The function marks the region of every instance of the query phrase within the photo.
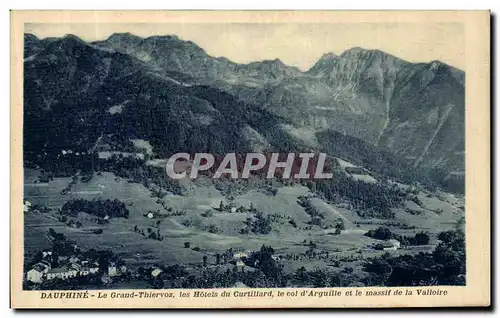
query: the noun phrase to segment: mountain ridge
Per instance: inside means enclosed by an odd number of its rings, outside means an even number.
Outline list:
[[[264,111],[270,116],[274,116],[274,126],[280,121],[287,124],[278,129],[280,138],[291,139],[314,148],[320,138],[325,143],[332,130],[357,138],[402,157],[416,167],[442,170],[445,176],[464,170],[464,89],[465,81],[463,72],[442,62],[412,63],[378,50],[367,50],[356,47],[339,54],[326,53],[308,70],[303,72],[276,59],[239,64],[222,57],[212,57],[196,44],[173,35],[143,38],[127,33],[111,34],[106,40],[88,43],[73,35],[41,40],[30,34],[25,35],[25,67],[28,71],[28,93],[43,83],[46,93],[34,95],[32,105],[49,105],[60,97],[70,104],[100,90],[109,78],[109,71],[118,78],[114,85],[125,86],[122,80],[138,72],[150,82],[154,76],[165,85],[185,94],[192,94],[198,89],[227,91],[231,103],[259,112]],[[46,66],[54,66],[60,84],[48,79],[55,74],[46,70]],[[29,81],[32,75],[39,77],[33,82]],[[94,71],[84,70],[91,65]],[[68,65],[61,66],[61,61]]]

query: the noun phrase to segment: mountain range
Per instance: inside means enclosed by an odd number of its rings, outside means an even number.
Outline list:
[[[157,154],[164,155],[179,151],[204,151],[216,153],[235,151],[323,151],[343,157],[382,173],[410,175],[414,179],[429,178],[443,185],[463,188],[465,137],[465,75],[463,71],[441,62],[411,63],[381,51],[352,48],[339,55],[327,52],[308,70],[304,72],[277,59],[252,62],[247,64],[235,63],[226,58],[209,56],[199,45],[172,35],[143,38],[127,33],[113,34],[105,40],[89,43],[73,35],[56,38],[39,39],[31,34],[24,34],[24,136],[25,158],[40,152],[57,151],[62,147],[80,147],[87,150],[102,133],[111,136],[116,145],[123,145],[130,138],[140,138],[150,141]]]

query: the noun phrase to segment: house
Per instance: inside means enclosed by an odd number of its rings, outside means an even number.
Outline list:
[[[49,269],[51,268],[51,264],[50,261],[49,261],[45,259],[41,260],[38,264],[40,264]]]
[[[33,266],[33,267],[29,272],[28,270],[27,275],[26,279],[34,283],[40,283],[42,282],[46,267],[45,267],[40,264],[37,264]]]
[[[53,268],[49,270],[46,274],[46,279],[51,280],[57,278],[62,279],[66,279],[75,277],[78,275],[78,271],[74,269],[66,267],[62,267],[58,268]]]
[[[108,267],[108,275],[111,277],[123,275],[126,271],[127,269],[125,265],[118,266],[116,263],[111,262]]]
[[[243,249],[236,249],[232,251],[232,255],[231,256],[233,260],[235,259],[239,259],[248,258],[250,253],[250,252]]]
[[[154,278],[156,278],[164,271],[158,268],[156,268],[151,272],[151,276]]]
[[[117,276],[119,275],[118,273],[118,269],[114,264],[110,264],[108,267],[108,276],[113,277],[113,276]]]
[[[69,265],[69,268],[73,270],[77,270],[75,271],[80,272],[82,268],[83,267],[79,264],[77,263],[73,263]]]
[[[82,276],[86,276],[90,274],[90,268],[88,267],[82,267],[80,271],[79,270],[79,275]]]
[[[81,276],[86,276],[90,274],[94,274],[98,273],[99,269],[98,267],[92,266],[82,266],[79,272],[80,277]]]
[[[69,259],[69,263],[76,263],[80,262],[80,259],[79,258],[75,256],[71,256]]]
[[[281,260],[281,256],[279,255],[271,255],[271,258],[275,261]]]
[[[245,266],[245,264],[241,259],[237,259],[236,262],[236,264],[234,264],[238,267],[243,266]]]
[[[390,239],[389,242],[393,244],[393,248],[394,246],[396,250],[397,249],[401,248],[401,244],[400,241],[399,241],[395,239]]]
[[[375,245],[375,249],[387,251],[394,250],[398,250],[396,249],[400,248],[400,242],[396,240],[389,240],[387,241],[383,241]]]
[[[25,200],[24,204],[23,205],[23,211],[25,212],[29,212],[32,205],[28,200]]]

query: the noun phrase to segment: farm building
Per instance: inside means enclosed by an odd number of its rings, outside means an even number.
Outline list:
[[[31,270],[27,272],[27,280],[32,282],[35,283],[41,283],[43,279],[45,272],[49,270],[49,268],[41,264],[36,264]]]
[[[76,269],[67,267],[61,267],[59,268],[53,268],[49,270],[46,274],[46,278],[49,280],[56,279],[54,278],[66,279],[70,278],[75,277],[77,276],[78,272]]]

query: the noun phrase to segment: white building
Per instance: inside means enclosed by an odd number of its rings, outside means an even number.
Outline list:
[[[239,267],[241,266],[245,266],[245,264],[241,259],[237,259],[236,262],[236,264],[235,265]]]
[[[237,259],[248,258],[250,252],[243,249],[237,249],[232,251],[232,257],[233,259]]]
[[[78,275],[78,271],[75,269],[66,267],[62,267],[60,268],[54,268],[49,270],[46,274],[46,276],[47,280],[51,280],[57,278],[62,279],[66,279],[75,277]]]
[[[43,277],[45,273],[46,267],[39,264],[38,264],[34,266],[33,267],[29,272],[28,270],[26,279],[34,283],[41,283],[43,279]]]
[[[398,240],[394,239],[390,239],[389,241],[393,246],[393,248],[394,246],[396,250],[397,249],[401,248],[401,244]]]
[[[164,271],[158,268],[155,268],[151,273],[152,277],[156,278],[159,275]]]
[[[85,266],[84,268],[83,266],[79,272],[79,275],[84,276],[86,276],[90,274],[94,274],[98,272],[99,270],[99,268],[97,267],[89,267]]]
[[[73,264],[74,263],[79,263],[80,261],[80,259],[79,258],[75,256],[71,256],[69,259],[69,262]]]
[[[110,263],[109,267],[108,268],[108,274],[110,277],[119,276],[125,273],[126,271],[126,265],[118,266],[114,263]]]
[[[385,241],[381,243],[379,243],[383,246],[383,250],[385,251],[396,250],[400,248],[400,243],[398,240],[392,239],[391,240]]]

